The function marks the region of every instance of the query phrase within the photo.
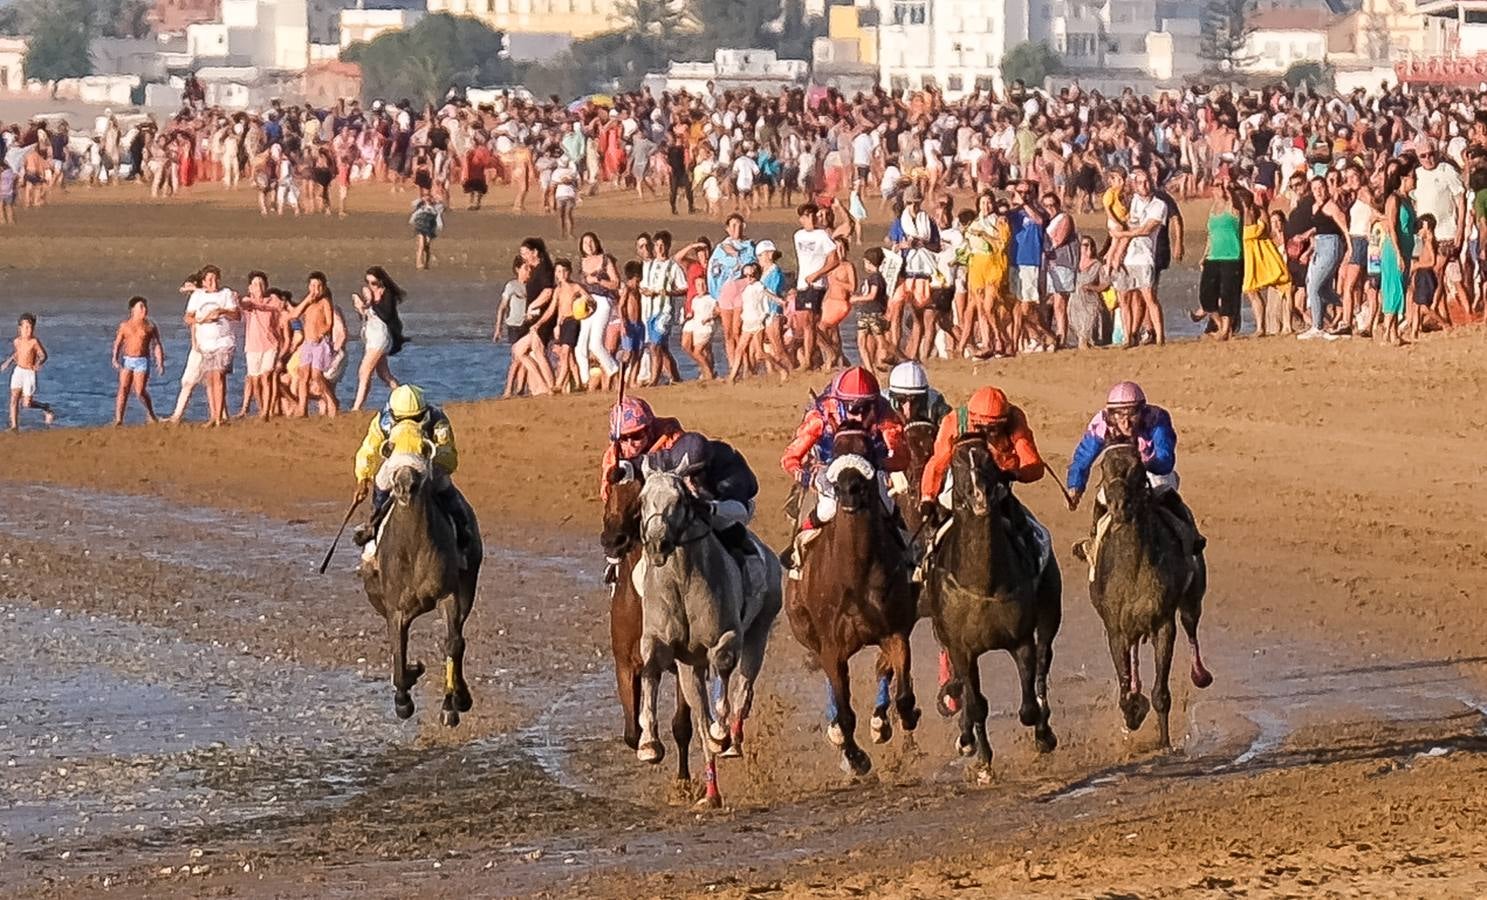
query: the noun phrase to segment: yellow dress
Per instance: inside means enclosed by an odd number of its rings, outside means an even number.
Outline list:
[[[1272,287],[1285,287],[1291,283],[1285,262],[1278,249],[1270,239],[1265,223],[1258,222],[1245,225],[1243,231],[1244,268],[1243,291],[1249,293]]]

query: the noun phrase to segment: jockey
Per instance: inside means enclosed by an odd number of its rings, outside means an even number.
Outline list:
[[[677,418],[657,418],[648,403],[642,399],[630,397],[618,403],[612,408],[610,416],[610,445],[606,448],[601,464],[600,493],[601,500],[607,500],[612,485],[638,475],[638,461],[648,453],[666,449],[685,433]]]
[[[902,423],[881,393],[877,380],[868,369],[858,366],[843,370],[806,413],[782,459],[783,470],[804,489],[814,488],[817,495],[816,507],[800,517],[797,538],[783,560],[789,569],[792,578],[799,578],[800,551],[822,525],[833,518],[837,508],[833,490],[825,472],[833,459],[834,438],[839,431],[849,429],[862,430],[868,434],[874,457],[869,461],[879,473],[880,494],[885,506],[896,518],[902,518],[888,492],[885,473],[906,470],[909,460]]]
[[[392,391],[382,411],[371,420],[364,439],[355,456],[355,475],[358,481],[357,502],[364,500],[369,493],[373,499],[373,507],[369,522],[359,527],[354,536],[355,542],[363,547],[363,558],[370,561],[375,555],[376,531],[388,509],[390,496],[390,473],[382,464],[382,447],[397,424],[410,421],[418,424],[424,436],[433,446],[432,466],[436,502],[454,523],[459,548],[463,554],[479,537],[474,532],[469,506],[450,478],[458,467],[458,453],[450,421],[440,407],[427,403],[422,388],[404,383]]]
[[[750,580],[757,584],[763,576],[762,563],[747,529],[754,516],[758,481],[744,456],[727,443],[709,439],[697,432],[685,432],[666,448],[649,453],[647,460],[651,468],[672,472],[683,477],[694,494],[706,503],[712,527],[725,547],[733,555],[741,570],[757,576]]]
[[[1178,494],[1179,478],[1175,469],[1177,434],[1166,409],[1148,403],[1141,386],[1129,380],[1114,385],[1108,394],[1105,408],[1095,414],[1075,450],[1068,471],[1069,507],[1076,509],[1086,489],[1092,467],[1106,447],[1115,443],[1134,443],[1139,452],[1155,497],[1184,525],[1191,530],[1195,552],[1201,552],[1207,541],[1198,533],[1194,516]],[[1093,518],[1096,527],[1104,512],[1103,497],[1097,494]]]
[[[940,392],[930,387],[925,369],[919,362],[910,360],[898,364],[890,373],[888,389],[882,394],[905,425],[917,422],[937,424],[952,411]]]
[[[926,521],[936,521],[951,504],[951,498],[945,488],[956,444],[968,435],[980,436],[1005,480],[1010,482],[1033,483],[1043,478],[1046,468],[1023,410],[1009,402],[1004,392],[988,385],[977,390],[967,404],[941,418],[933,455],[924,470],[920,487],[920,510]],[[1031,535],[1032,523],[1027,511],[1008,490],[1008,502],[1004,509],[1014,535],[1031,561],[1038,559],[1038,549]]]

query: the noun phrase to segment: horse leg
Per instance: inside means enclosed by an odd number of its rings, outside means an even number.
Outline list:
[[[876,694],[870,725],[870,738],[874,744],[883,744],[892,738],[892,727],[889,718],[889,710],[893,673],[893,666],[886,655],[886,640],[881,646],[875,666]]]
[[[851,703],[848,661],[845,657],[822,660],[829,682],[828,705],[828,739],[842,750],[842,764],[844,771],[860,776],[866,775],[871,769],[871,760],[855,742],[855,715]]]
[[[1169,717],[1171,702],[1169,679],[1174,648],[1176,627],[1174,622],[1168,620],[1161,625],[1156,633],[1154,643],[1155,671],[1152,691],[1151,704],[1157,715],[1159,731],[1159,742],[1162,749],[1166,750],[1171,748],[1169,725]]]
[[[1197,631],[1202,609],[1202,600],[1201,596],[1189,603],[1179,606],[1179,616],[1192,653],[1191,679],[1194,685],[1200,689],[1209,687],[1213,681],[1213,677],[1203,664]]]
[[[670,646],[652,637],[642,635],[641,642],[640,707],[638,717],[640,736],[637,757],[641,762],[658,763],[664,758],[664,747],[657,736],[657,697],[661,675],[671,667],[672,653]]]
[[[964,687],[962,694],[962,701],[965,707],[965,715],[972,728],[972,734],[979,772],[978,779],[982,781],[989,780],[993,753],[986,734],[986,719],[989,713],[989,706],[980,685],[979,660],[972,658],[963,673]]]
[[[678,753],[676,777],[676,784],[690,786],[691,779],[689,757],[690,747],[693,737],[693,727],[692,710],[688,705],[678,683],[675,711],[672,722],[672,734]]]
[[[1124,719],[1124,726],[1127,731],[1133,731],[1139,728],[1146,714],[1145,701],[1139,692],[1139,681],[1133,686],[1133,659],[1135,647],[1125,641],[1123,636],[1112,634],[1108,638],[1110,652],[1117,676],[1118,686],[1118,704]]]
[[[406,662],[408,629],[412,621],[403,617],[401,613],[395,613],[388,621],[389,631],[392,653],[392,680],[395,691],[395,712],[399,719],[406,719],[412,716],[415,708],[409,692],[424,671],[422,664],[416,663],[410,665]]]
[[[463,673],[463,658],[465,650],[465,643],[462,632],[466,608],[457,595],[449,595],[442,602],[446,626],[446,650],[444,696],[440,720],[445,726],[453,727],[459,724],[461,712],[466,712],[471,708],[472,700]]]
[[[694,727],[703,734],[702,747],[705,764],[705,794],[697,806],[720,808],[722,801],[717,779],[716,754],[707,738],[707,730],[709,725],[707,667],[695,667],[677,662],[678,690],[694,717]]]
[[[1035,743],[1039,752],[1047,753],[1055,750],[1059,741],[1050,726],[1051,708],[1048,698],[1048,681],[1053,655],[1052,642],[1057,629],[1055,625],[1051,627],[1046,624],[1040,624],[1035,633],[1036,658],[1035,691],[1040,713],[1040,719],[1035,731]]]
[[[768,627],[761,628],[756,626],[744,636],[739,661],[739,666],[732,675],[728,688],[731,694],[732,718],[730,722],[729,745],[723,755],[727,757],[741,757],[744,738],[744,723],[751,710],[754,693],[754,686],[763,664],[768,637]]]

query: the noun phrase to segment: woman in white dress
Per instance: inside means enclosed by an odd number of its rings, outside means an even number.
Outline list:
[[[364,288],[355,295],[355,309],[362,322],[362,335],[364,350],[359,368],[357,392],[352,410],[361,410],[366,400],[374,374],[391,390],[400,385],[390,372],[388,358],[400,351],[403,341],[398,307],[405,294],[379,265],[367,269]]]

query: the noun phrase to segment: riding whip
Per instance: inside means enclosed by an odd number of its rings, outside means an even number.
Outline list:
[[[350,507],[349,507],[338,531],[318,570],[319,574],[324,575],[340,541],[345,529],[364,498],[358,489],[357,497],[355,496]]]

